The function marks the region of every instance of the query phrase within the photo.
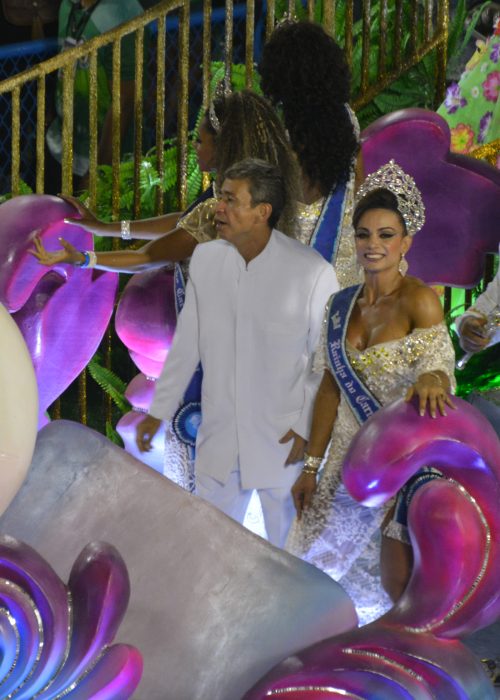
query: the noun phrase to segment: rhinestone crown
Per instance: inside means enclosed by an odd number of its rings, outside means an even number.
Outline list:
[[[220,132],[221,126],[220,121],[215,111],[215,106],[214,104],[215,100],[229,97],[232,93],[231,87],[228,80],[225,78],[218,82],[215,89],[214,94],[209,106],[208,113],[210,124],[217,134]]]
[[[356,197],[356,204],[360,202],[362,198],[372,191],[382,188],[389,190],[396,196],[399,211],[403,218],[408,234],[413,236],[422,228],[425,222],[425,207],[419,190],[413,178],[402,170],[400,166],[392,159],[388,163],[382,166],[375,172],[368,175],[358,191]]]

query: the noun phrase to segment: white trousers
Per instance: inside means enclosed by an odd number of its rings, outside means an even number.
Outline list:
[[[291,489],[302,468],[302,463],[289,465],[286,469],[287,481],[285,485],[279,488],[267,489],[257,489],[261,504],[265,526],[269,542],[279,547],[284,547],[288,532],[295,515],[295,510],[291,494]],[[226,514],[242,524],[254,489],[242,489],[239,468],[235,468],[230,474],[226,483],[222,484],[206,474],[196,472],[196,478],[195,493],[215,506]]]

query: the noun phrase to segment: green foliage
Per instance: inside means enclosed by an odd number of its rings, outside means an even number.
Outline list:
[[[408,107],[435,108],[435,83],[437,67],[436,50],[425,56],[420,62],[411,68],[389,86],[358,112],[361,128],[365,128],[371,122],[387,113]],[[467,11],[466,0],[458,0],[453,19],[450,25],[447,51],[448,61],[454,62],[463,51],[464,43],[459,41],[464,34],[464,22]],[[370,55],[369,76],[373,80],[377,74],[379,21],[378,12],[378,3],[372,6],[371,46]],[[353,81],[354,93],[360,86],[361,46],[359,39],[361,31],[361,23],[355,23],[354,32],[358,39],[355,44],[353,54]],[[402,45],[403,55],[410,38],[410,3],[402,3],[404,11]],[[387,55],[392,56],[395,15],[394,6],[391,5],[388,12],[388,34]],[[423,37],[423,19],[416,32],[419,37]]]
[[[19,194],[22,195],[28,194],[32,194],[33,192],[32,188],[22,180],[20,182],[20,190]],[[11,192],[4,194],[0,195],[0,204],[12,198],[13,194]]]
[[[138,189],[140,196],[140,218],[148,218],[156,215],[156,204],[158,189],[163,193],[164,203],[164,211],[168,212],[180,210],[177,189],[177,163],[178,159],[177,138],[164,140],[164,174],[163,179],[159,176],[156,148],[152,149],[143,156],[140,165]],[[128,155],[120,164],[119,176],[120,198],[119,219],[133,219],[134,165],[132,155]],[[204,111],[200,109],[195,128],[189,135],[187,158],[187,199],[189,205],[200,195],[202,187],[202,174],[198,166],[196,152],[193,145]],[[104,221],[112,221],[112,167],[107,165],[101,165],[98,169],[97,198],[96,215]],[[245,88],[246,67],[241,64],[233,64],[231,80],[233,91],[239,91]],[[224,79],[225,65],[221,62],[212,62],[211,67],[211,94],[213,94],[218,83]],[[255,71],[253,78],[252,89],[261,95],[260,78]],[[97,250],[109,249],[109,241],[101,238],[96,247]],[[86,199],[88,193],[83,193],[82,202]]]
[[[246,68],[244,64],[232,64],[231,82],[232,92],[238,92],[244,90],[246,87]],[[211,63],[211,73],[210,92],[213,96],[217,85],[225,78],[225,64],[222,62],[215,61]],[[252,77],[252,84],[251,89],[259,94],[263,94],[260,87],[260,77],[255,70]]]
[[[498,369],[500,358],[500,345],[496,344],[472,356],[468,361],[463,370],[456,370],[455,375],[457,386],[456,394],[461,397],[465,397],[472,392],[478,393],[482,393],[494,390],[500,388],[500,376]],[[460,347],[457,334],[453,329],[449,329],[457,358],[463,356],[464,352]]]
[[[91,376],[94,380],[101,388],[112,400],[122,413],[130,411],[132,407],[125,397],[126,383],[109,369],[102,366],[100,357],[97,353],[89,363],[87,367]]]
[[[406,72],[358,112],[361,128],[365,128],[371,122],[388,113],[410,107],[435,108],[436,51],[433,51]],[[449,64],[456,63],[470,37],[483,6],[476,11],[466,33],[464,27],[467,10],[466,0],[458,0],[453,19],[449,26],[448,53]],[[370,31],[370,47],[368,73],[370,82],[375,81],[378,73],[378,62],[380,34],[380,2],[373,2],[370,9],[371,26]],[[352,86],[352,95],[358,94],[361,82],[362,52],[362,21],[358,20],[353,27]],[[389,62],[387,69],[391,68],[390,62],[394,55],[394,45],[396,13],[395,3],[389,3],[387,10],[387,36],[386,52]],[[335,36],[342,45],[345,34],[346,3],[336,3],[335,14]],[[405,2],[403,6],[403,30],[401,40],[403,56],[410,40],[411,14],[411,3]],[[308,15],[306,5],[300,0],[295,0],[295,14],[298,19],[307,19]],[[276,0],[276,16],[279,20],[288,10],[288,0]],[[324,15],[324,4],[320,0],[315,3],[314,20],[322,23]],[[417,36],[423,37],[423,18],[420,16],[420,23],[417,29]]]
[[[115,444],[123,448],[123,442],[119,434],[109,421],[106,421],[105,432],[108,439]]]
[[[164,175],[162,180],[158,171],[158,162],[156,150],[152,149],[142,159],[140,164],[138,189],[140,197],[141,218],[148,218],[156,215],[156,201],[158,189],[163,193],[165,211],[175,211],[179,209],[177,190],[177,163],[178,153],[176,139],[169,139],[165,142],[164,163]],[[134,165],[132,158],[128,157],[120,163],[119,177],[120,185],[120,209],[119,218],[133,219]],[[98,167],[97,201],[96,212],[97,216],[104,221],[112,221],[112,168],[106,164]],[[202,183],[202,175],[197,163],[196,152],[190,139],[188,144],[187,161],[187,188],[188,204],[192,203],[200,194]],[[84,192],[83,199],[88,195]]]

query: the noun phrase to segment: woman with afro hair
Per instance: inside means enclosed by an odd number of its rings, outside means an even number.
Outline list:
[[[264,49],[259,68],[263,92],[276,106],[281,113],[293,148],[298,158],[302,177],[302,200],[298,209],[296,237],[302,242],[313,246],[335,266],[340,286],[344,287],[358,281],[354,262],[355,256],[351,222],[355,187],[364,177],[359,153],[359,124],[348,103],[350,95],[350,72],[342,50],[335,41],[320,25],[305,21],[286,21],[276,27]]]

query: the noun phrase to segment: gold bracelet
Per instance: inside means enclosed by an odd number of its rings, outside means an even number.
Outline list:
[[[305,453],[304,456],[304,468],[314,469],[318,471],[323,460],[323,457],[315,457]]]
[[[304,474],[311,475],[316,477],[318,473],[318,469],[306,467],[304,467],[301,473]]]

